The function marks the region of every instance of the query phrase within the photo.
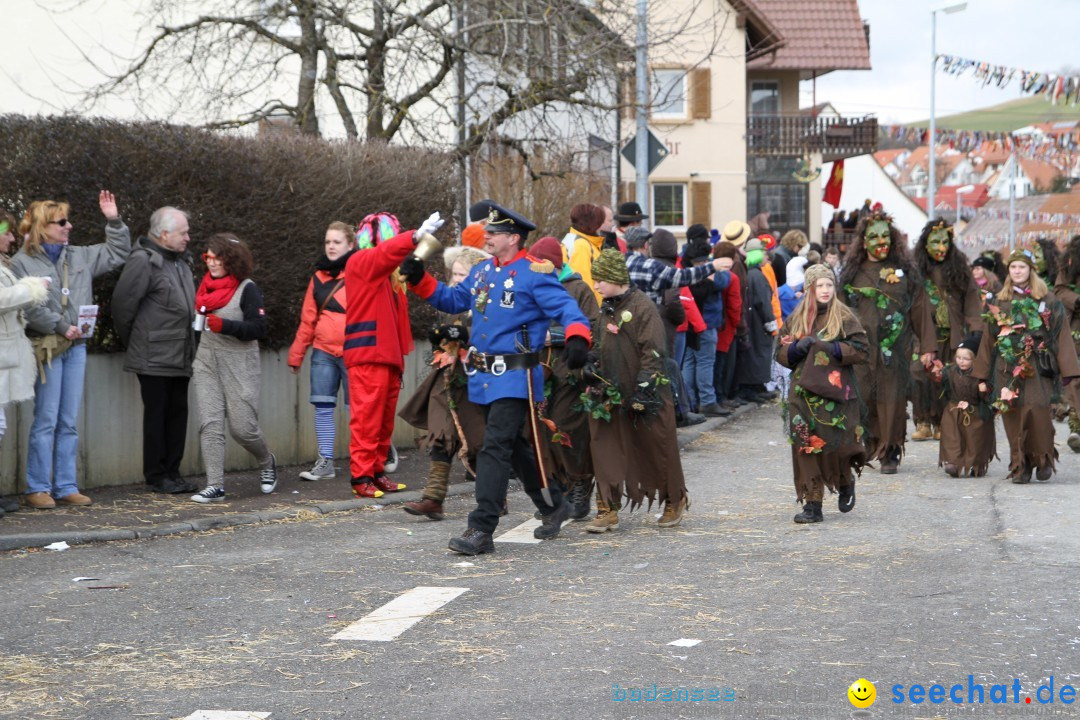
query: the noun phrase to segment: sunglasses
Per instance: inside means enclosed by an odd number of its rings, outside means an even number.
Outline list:
[[[212,255],[211,256],[209,252],[205,252],[202,254],[202,258],[205,264],[216,263],[223,263],[223,259],[219,256]]]
[[[47,224],[55,224],[61,227],[67,226],[69,222],[67,218],[60,218],[60,219],[48,222]]]

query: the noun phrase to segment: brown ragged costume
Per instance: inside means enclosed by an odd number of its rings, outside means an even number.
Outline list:
[[[590,489],[594,473],[590,451],[590,437],[588,416],[575,409],[583,386],[580,371],[571,372],[566,367],[561,346],[545,347],[540,354],[545,376],[545,400],[542,406],[542,416],[552,421],[558,430],[553,431],[548,427],[541,427],[541,453],[550,479],[556,479],[569,488],[585,483]],[[595,337],[599,311],[594,292],[575,273],[561,282],[575,300],[588,320]],[[556,441],[555,432],[565,437]],[[562,328],[552,328],[556,332]]]
[[[458,342],[444,342],[444,348],[435,348],[431,363],[432,369],[397,415],[413,426],[428,431],[419,444],[427,451],[436,446],[452,458],[462,450],[468,458],[474,458],[482,446],[486,422],[481,407],[469,401],[466,376],[461,361],[465,351]],[[463,324],[468,322],[468,313],[456,316],[444,316],[444,323]]]
[[[973,279],[962,288],[953,287],[949,283],[943,263],[927,262],[924,285],[933,323],[936,331],[936,345],[929,348],[918,348],[919,354],[936,350],[939,361],[948,362],[964,337],[984,329],[982,302]],[[937,385],[919,363],[912,366],[914,385],[912,396],[915,422],[938,425],[946,404]],[[969,273],[965,259],[964,270]],[[949,252],[959,252],[954,247]]]
[[[855,367],[860,397],[867,407],[867,441],[871,461],[886,458],[890,452],[903,451],[906,437],[906,401],[910,387],[910,359],[913,352],[915,335],[919,337],[921,347],[933,349],[936,345],[936,330],[921,280],[888,260],[881,262],[865,261],[856,271],[848,287],[838,292],[852,309],[866,333],[869,349],[868,362]]]
[[[618,509],[625,494],[631,510],[647,498],[651,507],[653,500],[670,503],[677,507],[687,493],[679,454],[672,392],[667,384],[655,385],[656,379],[665,378],[663,361],[665,349],[664,328],[655,304],[639,289],[631,288],[623,295],[603,301],[593,345],[599,360],[598,373],[622,393],[622,405],[612,409],[610,422],[590,417],[591,450],[599,498],[612,507]],[[640,389],[637,383],[650,382],[661,402],[657,413],[635,413],[631,406]]]
[[[806,357],[792,364],[787,352],[799,338],[792,337],[786,323],[780,332],[781,342],[776,354],[777,362],[793,371],[788,396],[784,410],[792,456],[796,497],[799,503],[821,501],[826,487],[831,491],[852,485],[853,473],[859,474],[867,460],[866,449],[862,441],[864,407],[856,391],[846,400],[827,400],[804,390],[800,383],[806,364],[815,362],[819,352],[834,353],[833,341],[816,341]],[[849,308],[843,307],[843,323],[841,335],[834,341],[840,344],[841,358],[835,362],[842,368],[857,368],[867,363],[867,335],[855,314]],[[811,329],[817,336],[825,326],[825,313],[820,311]],[[851,373],[845,373],[849,383],[854,379]]]
[[[1054,429],[1050,406],[1059,401],[1062,386],[1061,379],[1080,377],[1080,369],[1064,307],[1051,293],[1038,301],[1025,294],[1017,294],[1010,300],[996,300],[990,307],[991,315],[972,369],[972,376],[991,384],[991,398],[1000,412],[1010,447],[1010,478],[1032,469],[1054,467],[1058,454],[1054,446]],[[1046,361],[1056,363],[1056,374],[1051,378],[1039,373],[1036,352],[1026,355],[1021,349],[1029,345],[1034,348],[1043,348]],[[1017,395],[1009,401],[1002,397],[1003,388]],[[1011,328],[1007,333],[1001,332],[1004,327]]]
[[[1055,295],[1063,304],[1068,321],[1075,351],[1080,355],[1080,239],[1074,238],[1070,245],[1062,268],[1053,289]],[[1072,433],[1080,432],[1080,416],[1077,411],[1080,407],[1080,384],[1071,382],[1064,392],[1064,399],[1069,405],[1068,425]]]
[[[985,395],[978,391],[979,380],[973,376],[970,370],[965,373],[951,363],[944,369],[941,390],[947,402],[941,420],[941,437],[939,449],[939,467],[949,463],[954,464],[961,475],[967,472],[980,477],[985,474],[989,464],[996,456],[996,441],[993,411]]]

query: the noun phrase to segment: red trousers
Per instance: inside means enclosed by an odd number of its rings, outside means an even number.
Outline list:
[[[350,405],[350,447],[351,473],[353,482],[362,477],[370,479],[383,472],[394,428],[396,407],[401,385],[401,372],[394,367],[383,364],[363,364],[347,368]]]

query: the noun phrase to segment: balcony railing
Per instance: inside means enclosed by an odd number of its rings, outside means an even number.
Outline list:
[[[747,120],[747,150],[749,155],[766,156],[796,156],[820,151],[824,163],[877,151],[878,127],[876,118],[872,115],[853,117],[790,115],[750,115]]]

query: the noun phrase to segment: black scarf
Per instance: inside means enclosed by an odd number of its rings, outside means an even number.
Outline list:
[[[326,272],[335,278],[343,272],[348,260],[356,250],[355,249],[346,253],[335,260],[331,260],[324,254],[315,264],[316,269]]]

